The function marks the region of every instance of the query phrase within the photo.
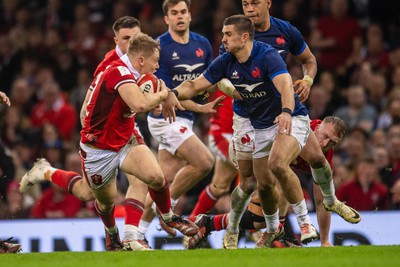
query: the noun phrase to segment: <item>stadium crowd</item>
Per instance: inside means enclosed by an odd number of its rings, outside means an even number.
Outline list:
[[[155,38],[167,30],[161,9],[162,1],[118,1],[2,0],[0,10],[0,89],[10,97],[12,107],[0,106],[1,145],[0,150],[0,219],[80,217],[95,217],[93,202],[82,202],[49,183],[44,183],[22,195],[18,190],[18,184],[21,178],[39,157],[45,157],[54,167],[81,172],[78,148],[81,126],[79,122],[79,113],[87,91],[93,79],[94,70],[105,54],[115,46],[111,26],[116,19],[128,15],[140,19],[142,31]],[[383,5],[377,0],[364,1],[340,0],[287,0],[275,1],[271,10],[272,15],[289,21],[302,32],[318,62],[318,72],[306,104],[311,119],[322,119],[330,115],[339,116],[345,123],[347,132],[343,142],[337,147],[333,161],[335,186],[338,198],[358,210],[377,210],[400,209],[400,16],[400,2],[392,0]],[[221,42],[222,20],[233,14],[242,14],[241,1],[223,0],[215,1],[192,1],[191,12],[191,31],[202,34],[211,42],[215,59]],[[175,208],[177,214],[190,214],[201,191],[211,180],[212,170],[209,175],[184,195]],[[200,139],[207,144],[209,115],[202,114],[196,116],[194,129]],[[147,144],[156,153],[158,144],[149,133],[146,116],[142,114],[136,120]],[[308,174],[299,173],[309,210],[314,210],[312,198],[312,177]],[[294,81],[303,78],[301,66],[289,55],[287,64]],[[224,213],[229,211],[229,198],[221,198],[211,213]],[[119,174],[118,183],[121,204],[128,185],[123,174]],[[123,206],[116,207],[116,216],[124,216]]]

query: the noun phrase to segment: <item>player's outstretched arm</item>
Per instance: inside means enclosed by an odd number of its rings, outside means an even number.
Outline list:
[[[222,102],[225,98],[225,96],[219,96],[219,97],[210,102],[209,102],[205,104],[199,104],[193,101],[189,100],[185,100],[181,101],[182,106],[187,110],[188,110],[199,113],[216,113],[218,108],[222,106]]]
[[[121,97],[124,101],[129,107],[129,108],[137,113],[146,112],[156,107],[163,101],[167,98],[168,94],[168,90],[165,86],[165,84],[161,86],[161,90],[157,93],[147,94],[142,93],[137,84],[133,83],[125,83],[118,87],[118,91]]]

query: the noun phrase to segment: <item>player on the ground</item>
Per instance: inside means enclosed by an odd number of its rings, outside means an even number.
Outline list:
[[[291,204],[302,230],[301,241],[307,243],[319,237],[310,220],[299,180],[289,166],[292,161],[298,156],[307,139],[309,132],[309,120],[306,108],[299,101],[297,96],[294,92],[291,78],[287,71],[285,63],[275,49],[264,43],[254,41],[254,25],[248,17],[241,15],[235,15],[225,19],[222,32],[223,36],[222,41],[227,52],[219,56],[200,77],[192,81],[185,82],[172,91],[179,99],[186,99],[216,83],[223,78],[230,80],[235,86],[234,91],[227,91],[228,95],[243,100],[239,103],[234,102],[234,111],[244,113],[249,117],[252,125],[255,129],[255,146],[253,154],[253,166],[254,174],[257,180],[257,187],[265,216],[267,228],[261,239],[257,243],[257,247],[270,247],[273,241],[280,238],[284,234],[283,226],[279,224],[278,209],[279,192],[276,187],[276,176],[286,198]],[[242,176],[233,201],[241,204],[237,208],[244,211],[255,188],[255,182],[246,180]],[[169,117],[173,115],[175,105],[180,102],[170,93],[167,100],[163,105],[164,116]],[[238,225],[236,225],[237,231],[224,236],[224,246],[229,243],[236,243],[237,248]]]
[[[114,214],[114,202],[117,194],[116,181],[118,169],[135,176],[148,185],[148,192],[156,204],[161,216],[165,223],[187,235],[194,235],[198,229],[193,223],[172,213],[169,188],[156,159],[135,128],[134,122],[135,114],[139,112],[145,112],[155,107],[165,100],[168,94],[165,84],[162,83],[162,91],[152,94],[143,94],[137,86],[134,73],[144,74],[153,72],[157,69],[160,49],[159,44],[146,34],[138,33],[130,38],[127,54],[110,64],[100,76],[91,95],[87,107],[87,112],[81,133],[80,152],[84,176],[90,187],[95,198],[95,207],[105,226],[106,238],[106,247],[108,251],[130,249],[121,244]],[[32,176],[45,176],[47,180],[57,170],[39,161],[31,171],[41,173]]]
[[[332,160],[335,147],[342,142],[345,134],[345,126],[342,120],[338,117],[328,116],[323,121],[319,120],[311,120],[310,127],[314,132],[320,147],[325,156],[327,161],[332,169]],[[203,214],[197,216],[196,223],[199,227],[199,233],[189,239],[188,244],[189,249],[200,247],[203,241],[210,232],[225,229],[227,225],[227,214],[219,215],[211,217]],[[241,220],[239,225],[241,229],[260,229],[265,228],[265,221],[263,217],[262,211],[258,197],[253,195],[252,199],[245,212]],[[307,162],[299,156],[291,166],[294,169],[311,173],[311,170]],[[321,246],[331,246],[327,236]],[[231,156],[235,162],[236,155],[232,152],[230,156]],[[319,190],[318,186],[314,184],[314,190]]]

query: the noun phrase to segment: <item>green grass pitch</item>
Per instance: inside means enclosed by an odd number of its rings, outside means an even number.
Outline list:
[[[400,246],[342,246],[344,247],[321,248],[316,247],[304,248],[276,249],[240,249],[236,250],[204,249],[188,251],[182,250],[158,250],[142,252],[70,252],[36,253],[6,254],[0,255],[0,266],[19,267],[47,267],[54,266],[93,267],[128,266],[136,267],[140,266],[153,267],[177,267],[181,266],[192,267],[202,266],[213,267],[226,267],[265,266],[278,267],[282,266],[289,267],[295,266],[308,267],[320,266],[351,267],[365,267],[376,266],[383,267],[400,266]]]

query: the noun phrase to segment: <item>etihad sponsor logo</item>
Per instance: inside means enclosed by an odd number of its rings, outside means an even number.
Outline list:
[[[261,92],[247,93],[243,93],[239,94],[244,98],[247,99],[256,98],[260,98],[266,96],[267,93],[264,91],[259,91]]]
[[[175,66],[175,68],[184,68],[186,71],[191,72],[192,72],[198,68],[204,65],[204,63],[199,63],[197,64],[192,65],[186,64],[180,64]]]

